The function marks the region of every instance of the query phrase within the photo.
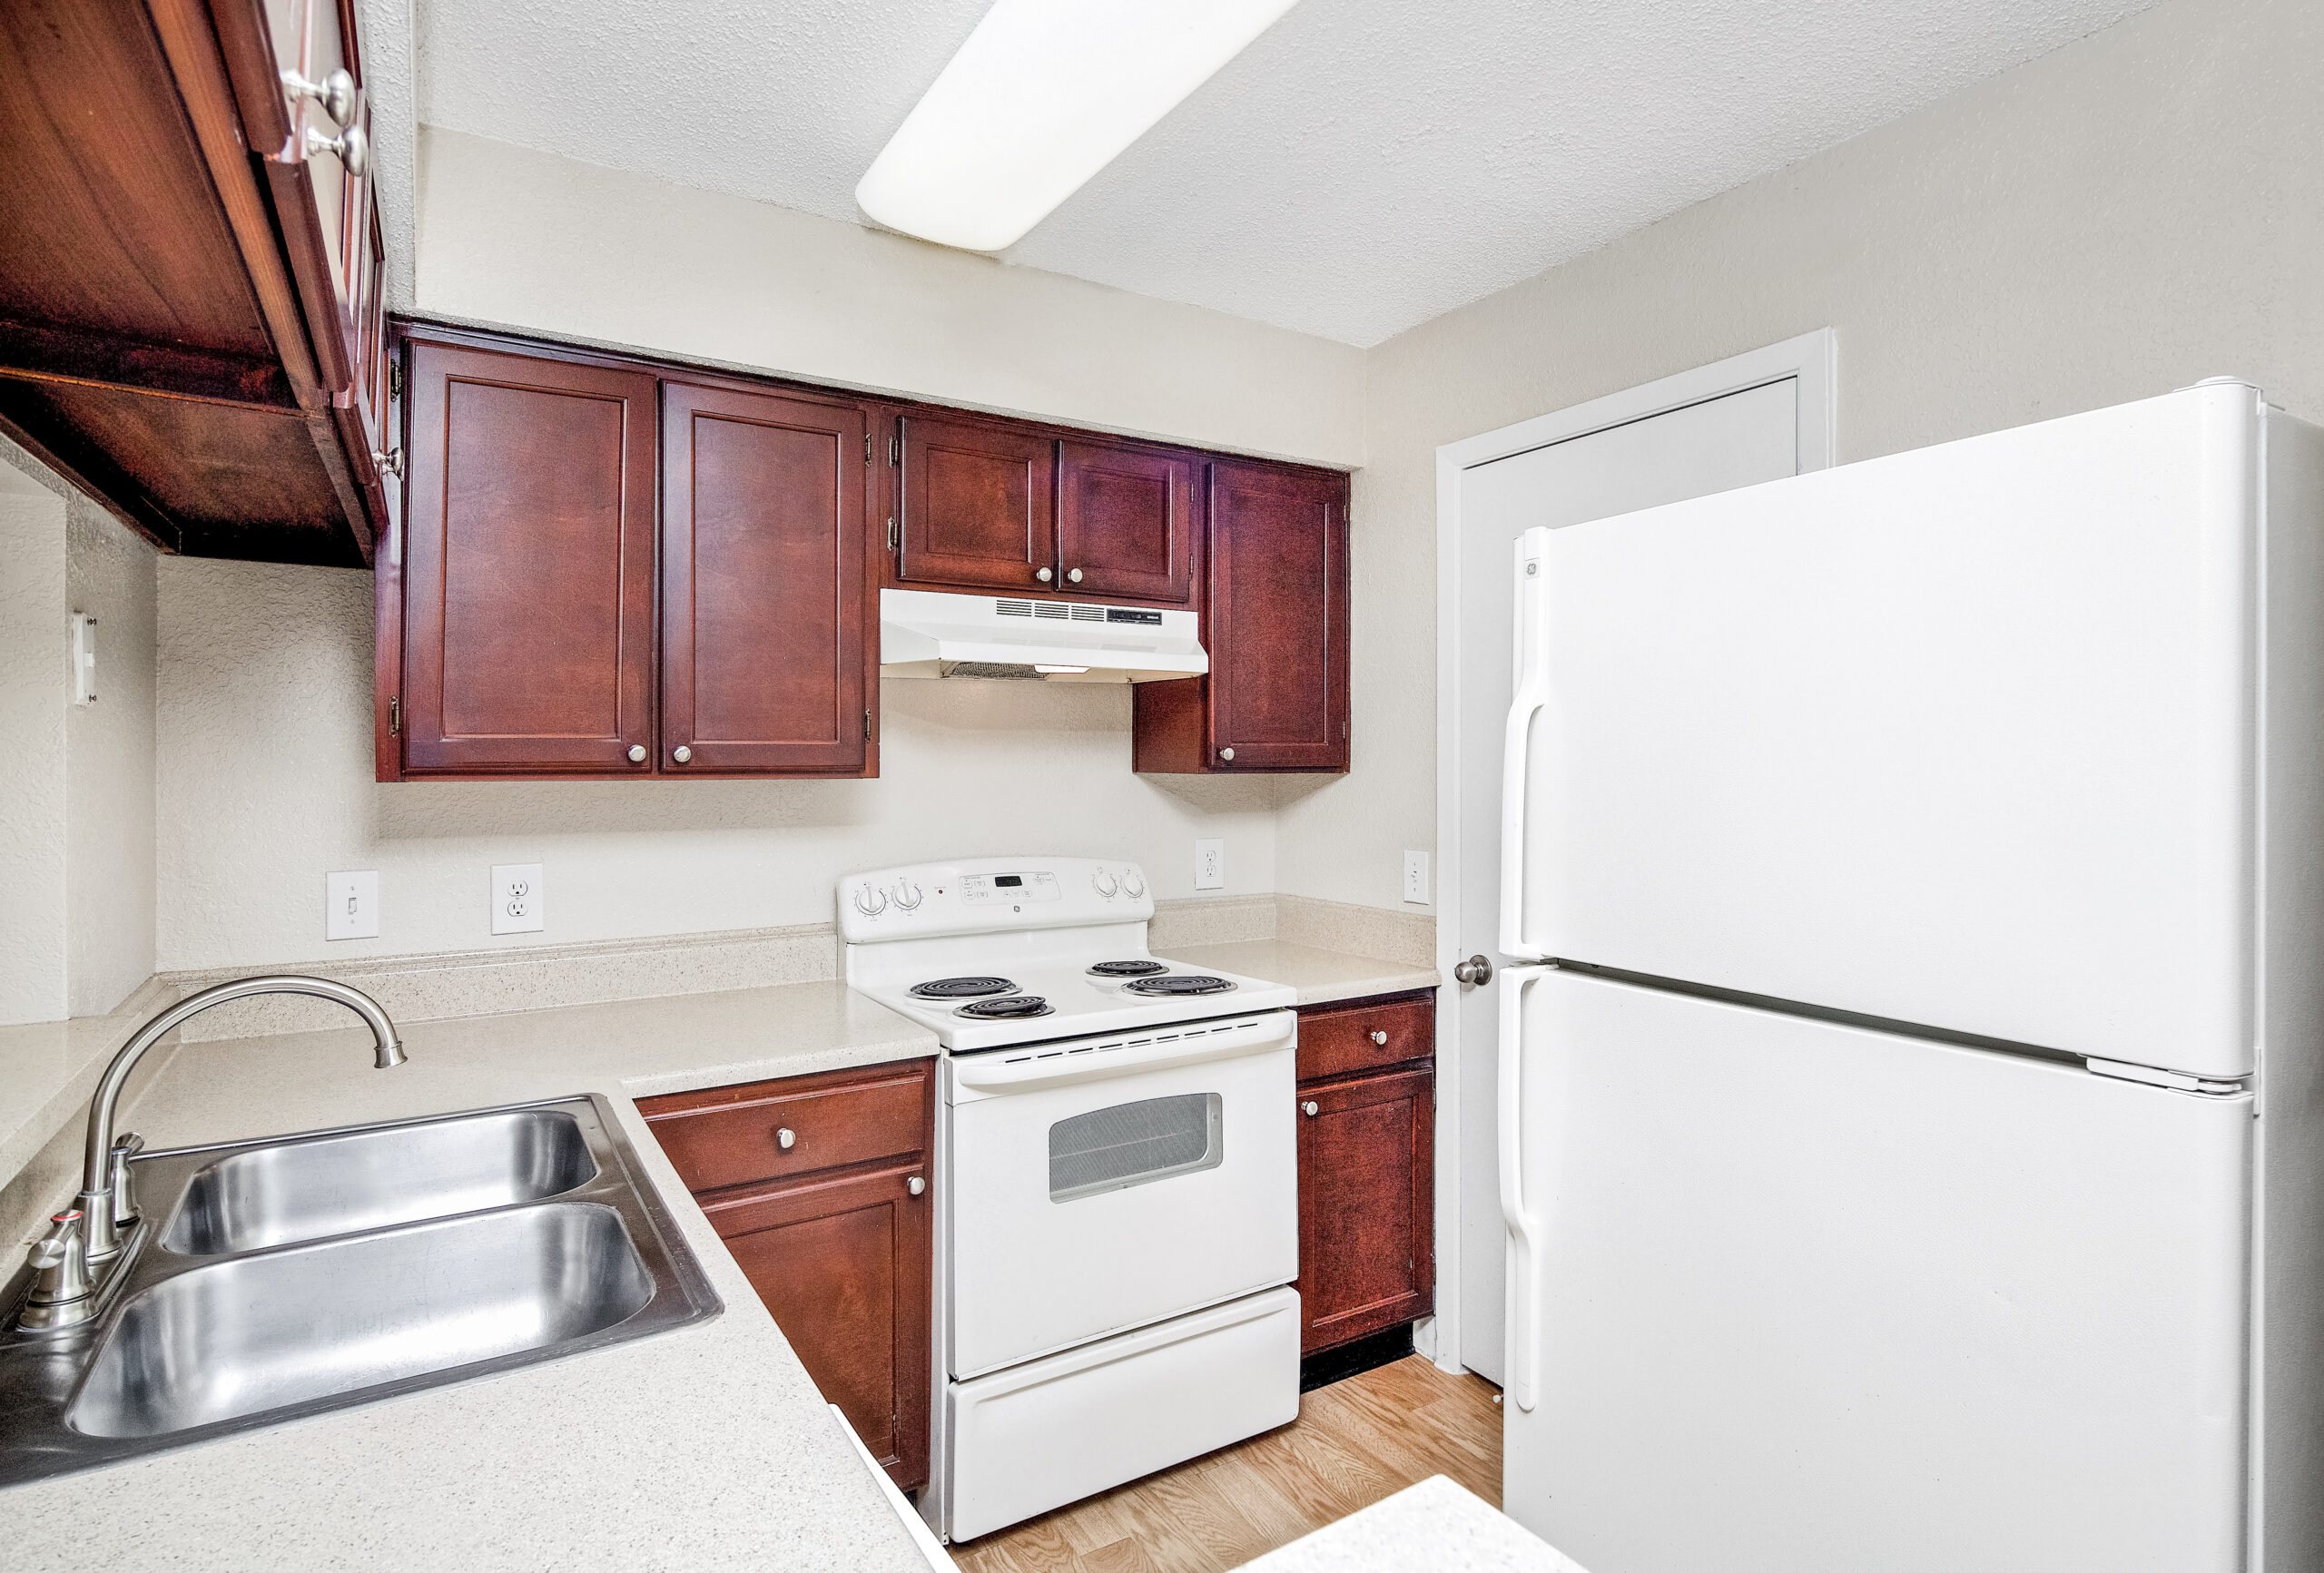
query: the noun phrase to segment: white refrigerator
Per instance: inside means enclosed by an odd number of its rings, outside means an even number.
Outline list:
[[[2146,401],[1523,537],[1518,548],[1517,695],[1507,738],[1502,949],[1524,962],[1501,974],[1500,1198],[1509,1234],[1505,1508],[1591,1573],[2308,1573],[2324,1567],[2324,435],[2224,379]]]

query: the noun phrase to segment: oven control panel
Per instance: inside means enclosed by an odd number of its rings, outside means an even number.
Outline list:
[[[1152,916],[1154,901],[1138,864],[1116,859],[991,859],[923,864],[851,874],[841,879],[835,896],[841,936],[849,943],[1147,921]]]

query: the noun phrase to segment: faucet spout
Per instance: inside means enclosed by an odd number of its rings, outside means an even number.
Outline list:
[[[192,994],[148,1020],[112,1059],[92,1099],[84,1156],[84,1185],[76,1203],[85,1220],[88,1261],[103,1262],[118,1254],[123,1243],[114,1220],[110,1175],[116,1106],[124,1084],[137,1063],[161,1038],[197,1013],[232,1000],[267,994],[304,994],[342,1004],[363,1019],[374,1037],[375,1068],[389,1069],[407,1060],[393,1023],[382,1008],[366,993],[333,980],[297,975],[264,975],[232,980]]]

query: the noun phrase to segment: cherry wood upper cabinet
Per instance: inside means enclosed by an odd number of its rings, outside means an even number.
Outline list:
[[[1347,477],[1332,472],[1220,459],[1211,465],[1206,543],[1205,641],[1211,671],[1205,678],[1139,684],[1134,693],[1133,766],[1138,771],[1168,773],[1255,772],[1344,772],[1350,767]]]
[[[1059,445],[1058,556],[1063,587],[1111,597],[1183,604],[1190,595],[1201,465],[1192,456],[1157,449],[1065,441]]]
[[[0,7],[0,428],[166,552],[349,567],[369,565],[389,516],[377,457],[385,424],[359,374],[365,343],[379,329],[377,199],[350,156],[308,147],[307,130],[339,134],[312,104],[288,102],[281,72],[346,69],[359,88],[364,76],[352,0],[44,0]],[[360,97],[340,107],[360,126]]]
[[[407,390],[411,456],[400,587],[402,649],[399,703],[403,770],[410,772],[607,773],[648,770],[653,755],[655,377],[646,372],[421,341],[412,344]],[[382,573],[381,622],[393,616]]]
[[[666,771],[860,774],[870,749],[865,643],[870,613],[864,555],[867,418],[862,407],[669,381],[662,386],[662,764]]]
[[[1023,595],[1056,584],[1055,441],[1048,436],[1002,423],[953,421],[915,416],[901,418],[896,577],[900,584],[984,589]]]

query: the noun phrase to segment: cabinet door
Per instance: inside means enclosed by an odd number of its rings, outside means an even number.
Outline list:
[[[925,1167],[913,1164],[806,1182],[739,1199],[706,1203],[704,1211],[824,1397],[837,1406],[900,1488],[914,1489],[928,1480],[932,1237]],[[923,1181],[921,1194],[911,1193],[913,1179]]]
[[[1209,543],[1209,739],[1215,767],[1232,770],[1344,770],[1347,768],[1348,571],[1345,477],[1221,461],[1213,465]]]
[[[662,388],[662,769],[680,772],[852,773],[862,770],[867,752],[864,413],[859,407],[670,382]]]
[[[897,581],[984,588],[1016,595],[1035,594],[1056,582],[1054,440],[1005,427],[910,417],[902,419]]]
[[[1433,1308],[1433,1069],[1421,1069],[1313,1084],[1299,1088],[1299,1211],[1303,1354],[1425,1316]]]
[[[419,772],[610,773],[636,772],[626,751],[653,749],[655,376],[645,373],[419,342],[413,346],[407,392],[410,418],[402,700],[406,769]]]
[[[1199,465],[1191,457],[1152,449],[1068,442],[1059,444],[1059,555],[1063,587],[1093,595],[1183,604],[1190,595]]]

